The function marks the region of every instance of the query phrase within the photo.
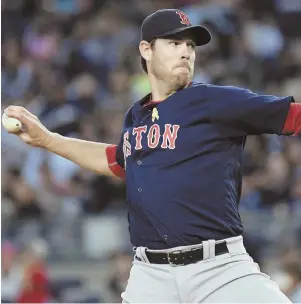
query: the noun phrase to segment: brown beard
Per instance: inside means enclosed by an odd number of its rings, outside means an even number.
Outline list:
[[[158,80],[163,81],[168,83],[170,82],[170,92],[172,93],[180,90],[184,88],[190,83],[191,79],[190,78],[192,77],[184,77],[180,75],[171,75],[171,76],[164,74],[161,73],[160,69],[154,68],[152,68],[152,72],[153,74]],[[168,80],[172,80],[172,81],[168,81]]]

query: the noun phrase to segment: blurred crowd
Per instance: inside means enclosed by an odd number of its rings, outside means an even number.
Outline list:
[[[1,109],[11,104],[24,106],[36,115],[48,129],[66,136],[107,143],[117,143],[122,129],[124,113],[131,104],[149,92],[147,77],[141,68],[138,47],[141,23],[147,15],[161,8],[179,8],[186,12],[193,24],[203,24],[211,30],[214,38],[209,45],[198,49],[194,80],[201,82],[246,87],[258,93],[283,96],[292,95],[301,103],[301,0],[54,0],[2,0],[2,32]],[[82,284],[71,277],[63,281],[51,275],[52,266],[57,262],[74,259],[79,263],[89,259],[82,246],[87,239],[96,240],[92,229],[81,230],[86,219],[110,218],[115,214],[126,214],[125,187],[122,181],[87,172],[69,161],[40,149],[32,149],[2,130],[1,154],[2,160],[1,178],[2,196],[2,301],[25,303],[37,301],[67,302],[60,290],[70,287],[73,291]],[[255,261],[276,280],[288,296],[296,303],[301,301],[301,138],[269,135],[248,137],[244,158],[242,197],[240,207],[245,228],[245,244]],[[109,296],[94,294],[82,299],[83,302],[120,301],[120,292],[124,289],[131,264],[131,247],[127,240],[119,249],[108,251],[104,262],[109,272],[101,283]],[[83,272],[82,279],[88,280],[89,276]],[[80,302],[79,295],[71,300]],[[104,248],[109,244],[105,242],[99,246]],[[87,294],[81,286],[81,294]]]

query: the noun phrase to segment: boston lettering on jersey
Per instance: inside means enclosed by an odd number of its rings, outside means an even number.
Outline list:
[[[278,97],[266,95],[258,95],[248,90],[238,88],[193,83],[188,87],[179,91],[158,104],[145,104],[149,98],[149,95],[133,105],[126,113],[123,133],[116,152],[116,160],[126,173],[127,202],[129,209],[128,217],[131,242],[135,246],[144,246],[155,249],[162,249],[178,246],[196,244],[209,239],[221,239],[241,234],[243,229],[238,210],[241,191],[242,175],[242,155],[247,135],[262,134],[280,134],[287,116],[292,97]]]
[[[160,127],[158,124],[154,124],[148,128],[147,124],[146,125],[134,128],[133,129],[132,133],[135,137],[135,141],[134,148],[136,150],[142,150],[142,138],[144,133],[147,138],[147,144],[149,148],[154,149],[159,145],[160,139],[162,137],[161,149],[175,149],[176,145],[176,140],[178,132],[180,125],[175,125],[165,124],[164,128],[164,132],[161,137]],[[132,150],[131,144],[129,141],[129,131],[126,131],[123,136],[123,144],[124,164],[126,168],[126,159],[131,153],[131,148]]]

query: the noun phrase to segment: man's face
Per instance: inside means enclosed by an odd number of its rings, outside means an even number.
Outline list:
[[[192,80],[193,75],[194,71],[195,55],[195,43],[191,39],[184,37],[183,38],[175,37],[163,38],[165,39],[160,38],[156,39],[155,43],[151,50],[150,58],[149,63],[149,74],[153,74],[156,79],[165,81],[166,82],[176,89],[184,87]]]

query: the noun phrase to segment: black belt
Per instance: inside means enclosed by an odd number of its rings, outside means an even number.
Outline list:
[[[150,263],[155,264],[169,264],[175,266],[182,265],[182,266],[190,264],[199,262],[199,261],[203,260],[203,247],[200,248],[192,249],[188,251],[183,251],[177,250],[169,253],[155,252],[150,252],[146,250],[145,253]],[[229,252],[226,241],[219,243],[215,244],[215,256],[219,255],[224,254]]]

